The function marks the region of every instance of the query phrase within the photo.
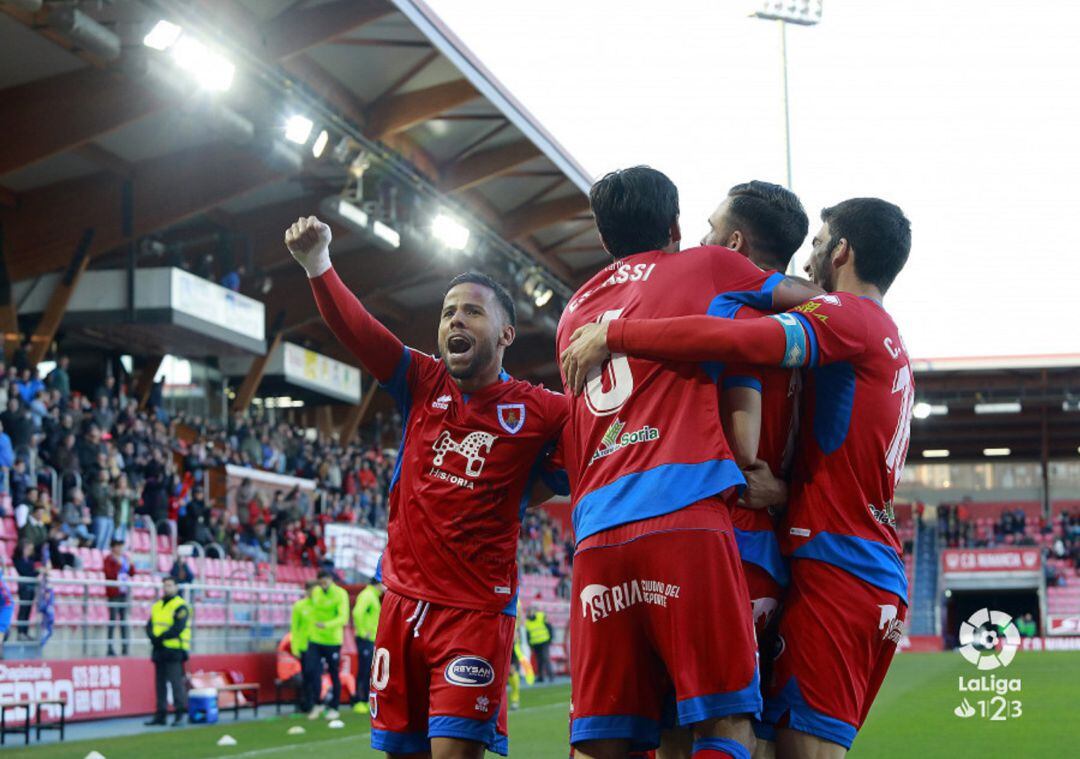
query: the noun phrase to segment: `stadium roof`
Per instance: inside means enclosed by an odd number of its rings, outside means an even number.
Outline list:
[[[318,318],[302,277],[281,243],[283,228],[298,216],[317,212],[323,199],[341,194],[362,155],[376,174],[416,199],[409,224],[423,228],[441,209],[458,218],[473,232],[472,256],[449,254],[415,235],[402,234],[401,248],[387,249],[335,219],[336,260],[343,277],[396,333],[421,348],[432,348],[437,308],[448,276],[467,268],[481,268],[520,288],[531,266],[538,266],[555,294],[545,307],[527,308],[508,368],[517,375],[543,378],[555,374],[552,330],[564,299],[602,257],[588,212],[589,176],[419,0],[234,0],[90,2],[21,10],[41,3],[28,1],[0,4],[0,116],[5,138],[0,145],[0,216],[8,281],[28,279],[67,267],[86,230],[92,227],[91,266],[124,266],[134,254],[140,266],[161,266],[163,257],[176,254],[193,265],[208,253],[252,264],[244,291],[267,302],[267,320],[283,327],[289,338],[341,357],[335,342]],[[236,65],[231,89],[208,96],[181,82],[168,56],[143,46],[143,37],[162,18]],[[309,147],[285,141],[285,119],[298,114],[329,131],[331,148],[318,160]],[[84,15],[72,21],[71,7]]]
[[[915,383],[917,405],[908,459],[909,464],[984,461],[1076,459],[1080,449],[1080,362],[1062,360],[1056,364],[1048,357],[1037,357],[1040,363],[1032,364],[1030,357],[983,362],[973,369],[968,360],[938,362],[932,371],[917,361]]]

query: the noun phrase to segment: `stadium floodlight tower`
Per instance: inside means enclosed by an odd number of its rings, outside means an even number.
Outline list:
[[[759,9],[752,14],[757,18],[776,21],[780,27],[782,64],[786,159],[786,182],[788,189],[792,189],[792,171],[788,85],[788,70],[786,46],[786,28],[789,23],[804,26],[813,26],[819,24],[822,18],[824,0],[762,0]]]

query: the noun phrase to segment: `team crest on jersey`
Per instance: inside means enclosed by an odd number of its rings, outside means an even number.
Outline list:
[[[521,430],[525,421],[526,412],[525,405],[521,403],[516,403],[512,404],[499,404],[497,407],[497,417],[501,427],[511,434],[515,434]]]

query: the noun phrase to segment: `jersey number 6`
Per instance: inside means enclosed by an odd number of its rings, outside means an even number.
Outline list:
[[[618,412],[628,400],[633,390],[634,382],[627,356],[621,353],[615,353],[601,366],[590,371],[586,379],[586,403],[591,412],[597,416],[606,416]],[[603,324],[618,318],[623,309],[606,311],[598,321]],[[605,376],[609,385],[608,389],[604,389]]]

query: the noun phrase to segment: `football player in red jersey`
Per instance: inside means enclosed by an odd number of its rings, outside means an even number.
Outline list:
[[[723,367],[709,366],[709,370],[721,383],[720,410],[725,434],[736,461],[747,480],[747,489],[731,516],[751,603],[763,685],[768,681],[775,644],[776,621],[788,575],[787,563],[781,555],[775,531],[777,514],[786,505],[788,476],[793,455],[801,370],[745,365],[728,365]],[[762,270],[785,271],[793,255],[807,236],[809,222],[802,204],[794,193],[779,185],[757,180],[735,185],[708,219],[708,230],[700,244],[723,246],[742,254]],[[732,294],[716,299],[709,314],[742,319],[759,317],[764,313],[741,302],[761,296],[753,293]],[[664,732],[659,759],[684,759],[691,754],[691,738],[684,729]],[[755,719],[753,725],[757,741],[754,756],[764,759],[772,756],[774,735],[771,727]]]
[[[745,481],[723,437],[715,383],[696,362],[674,366],[615,355],[605,371],[592,374],[586,394],[574,401],[560,450],[572,484],[576,549],[573,598],[580,607],[571,615],[572,741],[577,757],[619,757],[658,746],[661,726],[671,719],[694,730],[693,757],[748,757],[753,738],[748,716],[761,711],[761,697],[750,605],[727,507]],[[589,196],[603,244],[615,260],[586,283],[570,301],[560,320],[557,341],[563,349],[578,326],[593,322],[707,313],[712,303],[732,291],[760,292],[768,307],[796,305],[818,290],[765,272],[734,251],[709,245],[679,252],[678,193],[665,175],[643,166],[611,173],[595,184]]]
[[[502,287],[482,274],[463,274],[453,280],[445,296],[437,334],[441,360],[405,346],[367,312],[340,279],[330,264],[331,228],[314,217],[300,218],[285,234],[286,245],[308,275],[320,313],[333,332],[395,399],[403,420],[403,438],[391,484],[387,547],[381,565],[385,593],[371,672],[372,746],[392,757],[432,756],[436,759],[480,759],[485,749],[507,755],[505,695],[515,623],[518,576],[516,554],[521,514],[535,479],[543,475],[541,462],[567,421],[566,397],[509,377],[501,370],[503,355],[516,335],[514,301]]]
[[[914,390],[910,362],[897,327],[882,305],[882,298],[908,260],[911,225],[898,207],[877,198],[854,198],[824,210],[807,272],[830,293],[818,296],[785,313],[759,319],[731,320],[697,317],[651,320],[621,320],[582,327],[562,357],[569,387],[580,393],[587,372],[614,355],[630,355],[661,361],[737,361],[772,366],[809,367],[804,397],[806,410],[787,508],[782,521],[781,550],[791,561],[791,583],[780,622],[781,651],[776,660],[764,716],[777,727],[778,757],[844,757],[865,719],[901,638],[907,607],[907,582],[893,515],[893,495],[907,455]]]

